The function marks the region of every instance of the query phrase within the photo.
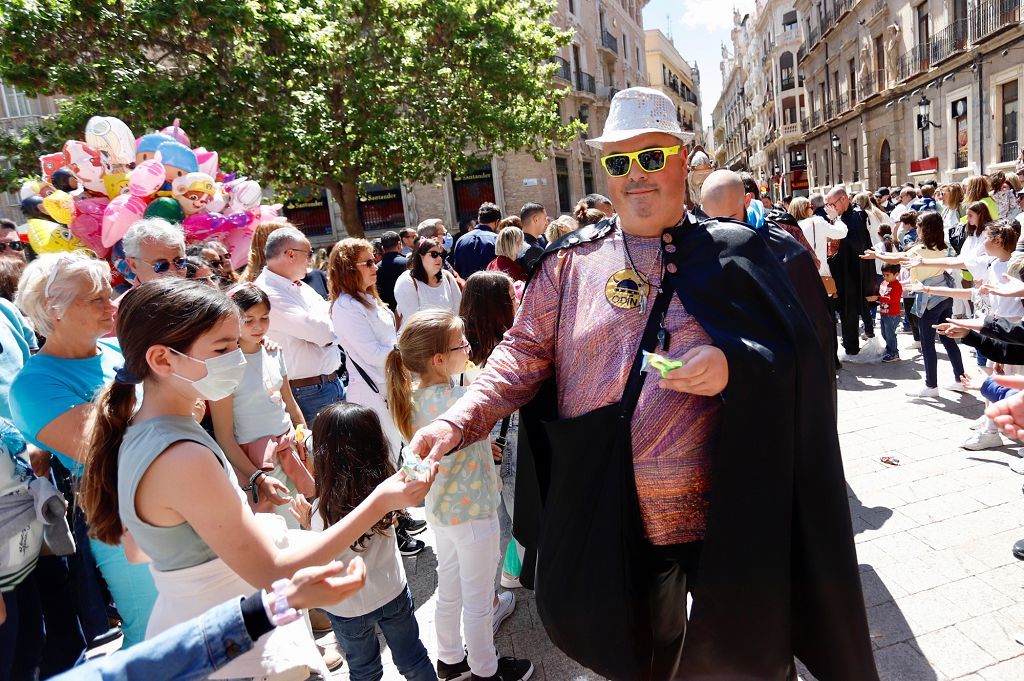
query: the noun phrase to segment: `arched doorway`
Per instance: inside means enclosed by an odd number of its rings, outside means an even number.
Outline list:
[[[892,179],[892,165],[890,145],[887,140],[883,140],[879,157],[879,163],[880,169],[878,186],[891,187]]]

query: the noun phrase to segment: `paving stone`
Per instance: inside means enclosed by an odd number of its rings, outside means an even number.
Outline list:
[[[945,629],[921,636],[915,639],[914,643],[934,669],[952,678],[973,672],[998,662],[997,659],[976,644],[961,631],[952,626]]]

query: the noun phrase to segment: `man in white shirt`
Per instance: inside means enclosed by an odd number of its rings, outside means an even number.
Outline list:
[[[917,197],[915,190],[905,187],[900,190],[900,203],[891,211],[890,216],[894,225],[899,224],[899,219],[901,215],[911,209],[910,205]],[[902,233],[897,238],[902,239]]]
[[[330,305],[316,291],[302,281],[313,251],[308,240],[297,228],[286,227],[274,231],[269,235],[265,249],[266,266],[254,283],[267,294],[271,304],[268,337],[281,345],[289,375],[289,383],[297,403],[309,425],[322,408],[345,398],[345,389],[338,375],[341,360],[330,316]]]

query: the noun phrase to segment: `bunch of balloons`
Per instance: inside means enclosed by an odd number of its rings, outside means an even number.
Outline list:
[[[262,205],[262,189],[256,181],[220,173],[218,153],[201,147],[192,148],[188,135],[179,127],[178,121],[160,131],[136,138],[123,120],[107,116],[93,116],[85,126],[84,141],[68,140],[61,151],[40,156],[42,176],[24,182],[20,190],[21,208],[27,219],[24,237],[38,253],[88,249],[101,258],[108,258],[119,271],[126,273],[120,241],[132,224],[143,218],[158,217],[181,226],[187,243],[218,239],[229,248],[233,268],[245,265],[252,236],[258,223],[276,218],[281,204]]]

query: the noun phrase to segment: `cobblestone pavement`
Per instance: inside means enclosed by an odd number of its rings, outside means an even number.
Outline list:
[[[839,375],[839,427],[871,636],[882,681],[1022,681],[1024,673],[1024,603],[1024,563],[1014,560],[1009,547],[1024,535],[1024,477],[1009,471],[1008,464],[1016,455],[1017,447],[1005,439],[1003,448],[974,452],[959,447],[970,434],[969,425],[982,411],[980,396],[943,391],[938,399],[911,400],[903,392],[924,385],[919,351],[909,350],[910,336],[899,336],[903,361],[890,364],[845,364]],[[499,654],[527,657],[535,664],[535,680],[554,681],[600,678],[568,660],[553,647],[544,632],[529,591],[517,590],[518,607],[496,637]],[[421,555],[406,560],[423,640],[435,660],[436,643],[433,626],[436,583],[433,538],[429,531],[421,537],[430,545]],[[952,381],[951,370],[940,345],[939,385]],[[385,650],[385,679],[401,679]],[[898,467],[881,463],[883,455],[899,458]],[[969,348],[963,347],[966,366],[974,367]],[[335,677],[348,679],[346,666]]]

